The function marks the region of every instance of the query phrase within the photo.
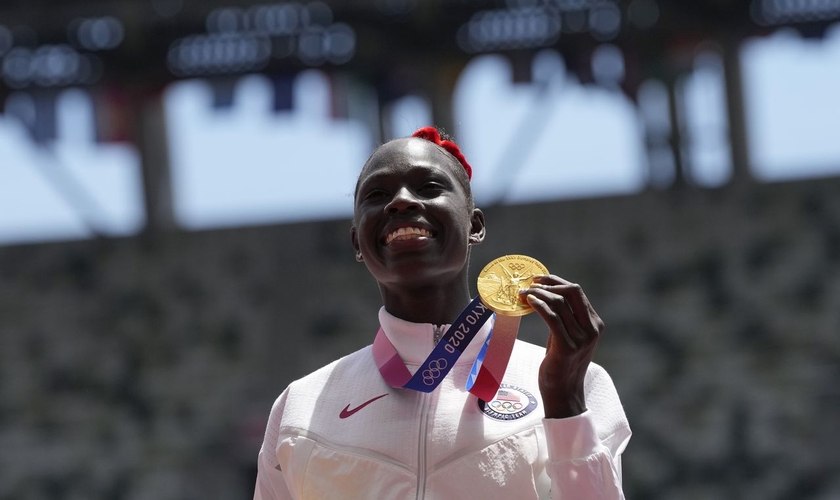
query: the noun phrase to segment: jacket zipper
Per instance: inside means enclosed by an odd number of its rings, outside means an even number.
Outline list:
[[[421,393],[421,409],[419,429],[418,448],[418,458],[417,489],[416,500],[423,500],[425,496],[426,478],[426,446],[427,438],[426,434],[428,421],[429,400],[433,393]]]
[[[445,325],[432,325],[433,327],[433,345],[437,345],[441,338],[444,333],[444,331]]]
[[[421,409],[418,442],[418,467],[416,500],[423,500],[425,496],[426,478],[426,451],[427,437],[428,417],[430,402],[433,393],[421,393]],[[433,345],[437,345],[445,330],[445,325],[433,325]]]

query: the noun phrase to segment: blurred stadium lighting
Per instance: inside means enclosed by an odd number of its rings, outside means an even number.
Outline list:
[[[251,20],[256,31],[269,35],[290,35],[296,33],[298,28],[300,16],[300,10],[299,6],[291,4],[275,4],[271,5],[262,5],[251,7],[247,14]]]
[[[778,25],[782,24],[833,20],[840,16],[840,0],[753,0],[751,4],[751,14],[754,21],[761,25]]]
[[[342,23],[338,23],[325,28],[318,26],[309,27],[299,36],[298,55],[301,61],[310,65],[319,65],[326,61],[336,64],[346,63],[352,58],[355,51],[355,33],[351,27]]]
[[[545,4],[550,7],[563,11],[576,11],[583,10],[605,1],[612,1],[610,0],[548,0]],[[529,0],[512,0],[508,3],[521,4]]]
[[[182,76],[233,73],[256,70],[260,69],[266,65],[271,54],[271,45],[267,37],[256,35],[248,35],[233,33],[197,35],[173,42],[168,54],[168,67],[175,75]]]
[[[459,47],[467,53],[474,53],[529,48],[542,48],[556,44],[562,31],[573,33],[589,31],[592,37],[598,41],[612,40],[620,33],[622,25],[622,12],[614,1],[562,0],[540,2],[525,0],[509,0],[505,9],[484,10],[474,13],[468,22],[460,27],[457,34]],[[656,4],[644,3],[636,8],[636,17],[641,19],[641,24],[654,25],[658,15]]]
[[[306,65],[317,66],[327,62],[334,64],[344,64],[353,58],[356,48],[356,38],[354,29],[345,23],[333,23],[333,14],[329,6],[321,2],[314,2],[305,6],[295,3],[259,4],[246,9],[235,7],[225,7],[212,10],[208,15],[205,23],[207,34],[188,36],[174,41],[168,50],[167,61],[168,68],[175,76],[189,76],[242,73],[265,69],[271,58],[282,59],[295,55]]]
[[[256,32],[268,35],[287,35],[298,34],[309,27],[316,26],[327,27],[333,23],[333,13],[330,7],[322,2],[314,2],[304,6],[298,3],[285,3],[263,4],[252,6],[246,10],[238,7],[227,7],[215,9],[208,14],[205,25],[208,33],[249,33]]]
[[[124,41],[124,28],[123,23],[113,16],[107,16],[98,18],[75,19],[68,25],[68,39],[82,48],[90,51],[109,50],[117,48]]]
[[[458,34],[458,42],[461,49],[468,53],[483,52],[504,49],[531,48],[545,47],[556,42],[560,33],[560,20],[558,16],[542,8],[528,7],[522,8],[481,11],[474,14],[469,21],[460,28]]]
[[[211,11],[206,20],[206,28],[208,32],[212,34],[219,33],[224,34],[235,33],[241,31],[247,31],[245,28],[245,21],[242,9],[233,7],[227,7]]]
[[[32,49],[21,47],[15,47],[6,54],[2,62],[2,78],[9,87],[17,89],[24,88],[32,84],[42,87],[63,86],[78,84],[92,84],[99,78],[101,62],[92,54],[81,54],[67,44],[45,45]]]
[[[621,12],[616,4],[608,2],[596,4],[589,12],[589,25],[592,36],[597,40],[602,41],[607,41],[616,37],[620,33],[622,18]]]
[[[609,87],[616,86],[623,81],[625,74],[625,68],[624,57],[620,48],[615,45],[609,44],[602,44],[596,48],[592,55],[592,71],[596,82],[602,85]]]

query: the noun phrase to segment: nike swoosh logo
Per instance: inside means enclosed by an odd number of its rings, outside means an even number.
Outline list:
[[[349,403],[340,413],[339,418],[342,419],[348,418],[366,406],[375,401],[379,399],[388,395],[388,392],[379,396],[373,398],[363,403],[355,408],[351,410]]]

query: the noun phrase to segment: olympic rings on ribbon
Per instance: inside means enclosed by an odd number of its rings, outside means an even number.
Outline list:
[[[436,379],[441,376],[441,371],[445,369],[448,365],[447,359],[439,358],[428,363],[428,368],[422,372],[423,382],[425,385],[430,386],[434,385]]]

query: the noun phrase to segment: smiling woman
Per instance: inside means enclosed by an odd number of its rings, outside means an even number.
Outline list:
[[[552,274],[529,275],[530,285],[511,296],[534,309],[547,326],[547,349],[516,340],[505,372],[495,381],[486,401],[473,394],[473,387],[491,358],[489,351],[505,338],[506,318],[497,319],[479,298],[470,299],[468,268],[471,248],[485,239],[485,216],[473,203],[469,180],[471,168],[455,143],[441,139],[436,129],[424,128],[407,138],[395,139],[379,147],[364,164],[355,191],[351,246],[377,282],[383,302],[379,315],[380,328],[372,344],[290,384],[273,405],[259,457],[255,499],[329,498],[448,499],[473,495],[484,498],[585,498],[613,500],[624,498],[621,483],[621,457],[631,433],[614,385],[605,371],[591,360],[604,326],[580,287]]]
[[[385,307],[400,317],[413,321],[420,319],[439,324],[447,323],[459,313],[468,294],[466,280],[468,245],[480,243],[484,236],[484,215],[473,205],[466,167],[444,148],[431,141],[415,137],[391,141],[378,149],[363,167],[357,189],[351,238],[354,249],[379,284]],[[433,283],[437,286],[427,288],[429,296],[418,296],[417,289]],[[426,305],[419,316],[415,310],[418,300]],[[432,138],[441,141],[436,132]],[[434,317],[428,317],[430,311],[434,311]]]

